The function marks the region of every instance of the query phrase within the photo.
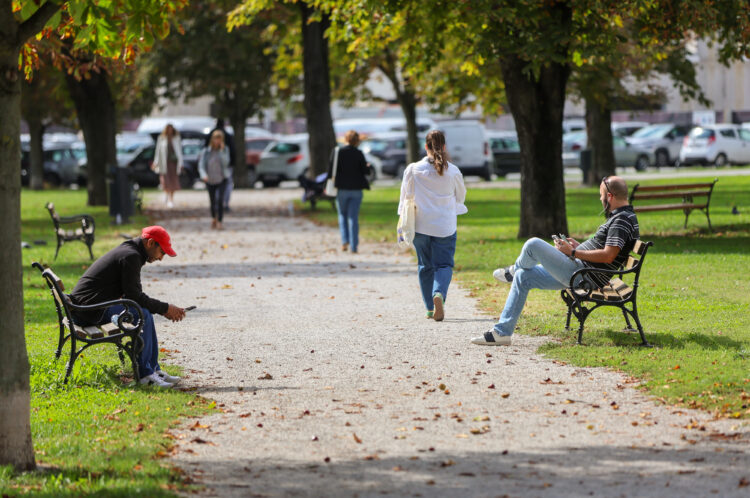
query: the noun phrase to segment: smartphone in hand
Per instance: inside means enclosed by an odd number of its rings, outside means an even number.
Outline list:
[[[185,312],[190,311],[195,309],[196,307],[197,306],[193,305],[185,308],[184,309]]]

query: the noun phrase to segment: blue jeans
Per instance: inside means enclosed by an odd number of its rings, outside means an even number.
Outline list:
[[[159,348],[155,328],[153,316],[147,309],[142,308],[144,320],[141,335],[144,345],[138,359],[140,379],[152,374],[157,370],[160,370],[158,359]],[[111,317],[124,311],[125,305],[115,305],[106,309],[100,323],[107,323],[111,321]],[[138,320],[138,314],[133,309],[132,313],[135,319]]]
[[[432,311],[434,307],[433,296],[439,292],[445,301],[452,276],[457,235],[455,233],[446,237],[438,237],[417,233],[415,235],[413,243],[416,250],[418,261],[418,276],[423,300],[427,310]]]
[[[358,218],[363,196],[362,190],[353,190],[339,189],[337,194],[336,203],[338,214],[338,219],[342,242],[342,244],[350,244],[351,252],[357,252],[358,244],[358,233],[359,229]]]
[[[583,263],[579,260],[573,260],[548,243],[538,238],[532,238],[525,243],[518,258],[515,263],[515,272],[512,284],[504,308],[494,329],[499,335],[506,336],[512,335],[526,301],[530,289],[561,290],[569,286],[571,277],[575,271],[583,267]]]

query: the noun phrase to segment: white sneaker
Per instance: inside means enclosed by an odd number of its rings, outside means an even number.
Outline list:
[[[491,330],[486,332],[481,336],[472,338],[471,341],[474,344],[492,346],[511,346],[511,336],[503,336],[499,335],[495,330]]]
[[[512,283],[515,272],[514,264],[510,266],[496,269],[493,273],[493,277],[497,280],[501,282],[508,283]]]
[[[176,384],[181,381],[181,378],[177,376],[172,376],[168,374],[162,370],[158,370],[154,373],[164,381],[171,384]]]
[[[156,386],[167,389],[172,388],[174,385],[165,381],[159,376],[155,373],[144,377],[140,379],[140,384],[152,386]]]
[[[167,201],[167,208],[171,209],[175,206],[174,205],[172,201]]]

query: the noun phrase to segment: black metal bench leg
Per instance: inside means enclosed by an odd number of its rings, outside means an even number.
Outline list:
[[[94,258],[92,250],[92,244],[91,244],[87,242],[87,247],[90,255],[90,259],[93,260]]]
[[[61,243],[60,239],[58,238],[56,251],[55,254],[54,259],[55,261],[58,255],[59,251],[59,250],[62,244]]]
[[[635,331],[629,319],[628,314],[628,310],[623,306],[621,309],[622,312],[626,322],[626,326],[625,331]]]
[[[712,233],[713,231],[710,219],[708,210],[706,210],[706,215],[708,223],[709,229]]]
[[[570,330],[570,324],[572,312],[572,308],[571,305],[568,305],[565,330],[568,331]]]
[[[637,326],[640,336],[642,340],[642,344],[640,345],[647,347],[651,347],[651,344],[646,340],[644,332],[640,321],[638,315],[637,308],[634,302],[633,305],[633,309],[632,314]]]
[[[64,380],[64,384],[67,384],[69,376],[71,375],[74,365],[78,355],[76,351],[75,342],[76,341],[72,341],[71,346],[71,350],[70,354],[69,359],[66,366],[66,372]]]
[[[65,327],[61,321],[59,324],[59,335],[58,344],[57,348],[55,352],[55,358],[56,360],[60,358],[65,340]]]

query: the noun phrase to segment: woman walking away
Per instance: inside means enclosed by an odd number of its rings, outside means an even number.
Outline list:
[[[167,124],[162,132],[159,136],[156,143],[154,159],[152,167],[155,172],[160,175],[160,179],[161,185],[165,193],[165,203],[168,208],[172,208],[174,204],[174,192],[180,189],[179,174],[183,168],[183,160],[181,142],[179,133],[175,129],[172,124]]]
[[[464,204],[466,192],[462,175],[458,168],[448,161],[444,134],[437,130],[433,130],[427,134],[425,146],[427,157],[408,166],[403,177],[398,211],[401,216],[406,199],[413,199],[416,206],[414,246],[418,257],[418,277],[424,303],[427,310],[426,317],[442,322],[444,315],[444,305],[452,275],[456,243],[457,215],[465,214],[468,210]]]
[[[358,237],[359,225],[358,218],[363,195],[362,190],[370,188],[367,176],[371,170],[363,154],[357,147],[360,141],[358,133],[351,129],[344,137],[348,145],[335,150],[329,170],[329,178],[332,173],[334,162],[337,162],[334,184],[337,189],[336,203],[338,212],[338,219],[342,242],[342,250],[346,251],[350,247],[352,253],[358,253]]]
[[[223,200],[229,174],[230,157],[228,147],[225,146],[224,133],[220,130],[214,130],[210,136],[210,140],[209,145],[202,150],[200,155],[198,167],[200,176],[203,182],[206,183],[209,196],[212,221],[211,227],[217,229],[222,230],[222,226],[224,205]]]

